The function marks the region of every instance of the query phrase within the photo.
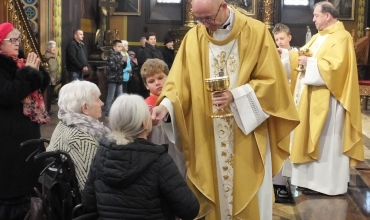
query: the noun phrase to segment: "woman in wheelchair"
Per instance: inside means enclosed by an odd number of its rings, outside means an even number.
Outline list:
[[[80,192],[84,187],[91,162],[99,145],[99,140],[106,135],[109,129],[103,125],[103,123],[98,120],[102,115],[101,107],[105,104],[100,100],[100,91],[95,84],[87,81],[80,81],[76,80],[63,86],[59,92],[58,107],[59,105],[58,117],[60,120],[53,133],[48,147],[46,151],[50,151],[61,150],[69,154],[73,162]]]
[[[152,220],[161,219],[169,219],[173,220],[177,217],[183,219],[194,219],[199,211],[199,202],[188,186],[168,152],[166,146],[156,145],[146,139],[152,128],[152,120],[146,103],[141,96],[124,94],[117,98],[110,109],[109,118],[110,127],[112,131],[108,136],[100,141],[100,145],[92,164],[85,187],[82,193],[82,203],[85,211],[92,212],[97,211],[101,219],[148,219]]]

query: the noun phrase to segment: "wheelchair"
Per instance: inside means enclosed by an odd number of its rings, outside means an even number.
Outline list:
[[[36,144],[39,145],[38,149],[33,152],[26,160],[27,162],[33,158],[36,161],[42,161],[45,167],[40,173],[39,182],[42,186],[41,193],[35,186],[36,197],[31,198],[30,210],[23,220],[93,220],[98,219],[98,214],[94,213],[84,214],[81,202],[81,194],[79,190],[73,162],[68,153],[61,150],[51,151],[46,152],[45,144],[49,144],[51,140],[43,138],[24,141],[26,142],[21,143],[21,148]]]

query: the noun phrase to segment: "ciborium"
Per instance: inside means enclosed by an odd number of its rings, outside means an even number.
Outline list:
[[[224,76],[220,77],[216,77],[210,78],[205,79],[205,83],[207,91],[212,92],[210,93],[217,92],[221,92],[225,91],[229,89],[230,81],[229,76]],[[233,117],[233,114],[228,106],[226,107],[220,108],[218,109],[209,116],[211,118],[224,118]]]
[[[309,48],[307,48],[301,47],[303,48],[299,48],[298,52],[298,56],[304,56],[311,57],[312,55],[312,53]],[[306,70],[304,65],[301,64],[296,68],[294,70],[300,73],[304,74]]]

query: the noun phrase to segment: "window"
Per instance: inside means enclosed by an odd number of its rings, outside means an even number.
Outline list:
[[[309,4],[309,0],[284,0],[284,5],[288,5],[301,6],[308,6]]]
[[[181,3],[181,0],[157,0],[157,3]]]

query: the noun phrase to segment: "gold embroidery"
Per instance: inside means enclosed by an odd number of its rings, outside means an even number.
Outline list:
[[[227,57],[227,52],[222,50],[216,57],[213,57],[213,64],[211,64],[213,68],[213,75],[216,77],[222,76],[219,74],[223,74],[226,73],[226,75],[230,75],[235,73],[237,69],[237,62],[234,56],[230,55]],[[231,53],[233,48],[232,46],[230,53]],[[211,49],[212,55],[213,53]]]
[[[233,166],[233,154],[230,154],[229,158],[224,162],[228,163],[232,168]]]

